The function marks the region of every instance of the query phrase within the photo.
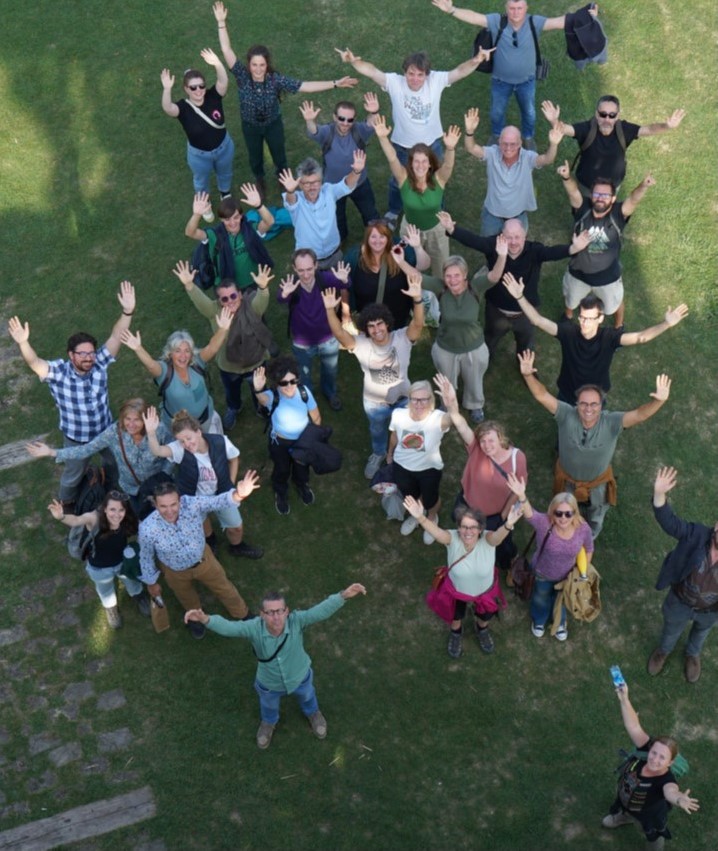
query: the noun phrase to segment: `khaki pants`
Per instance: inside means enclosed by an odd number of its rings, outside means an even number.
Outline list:
[[[164,578],[185,610],[201,608],[201,603],[193,582],[198,581],[210,590],[224,606],[233,618],[242,620],[248,613],[248,606],[234,585],[229,581],[223,568],[217,560],[209,547],[205,546],[202,561],[196,566],[186,570],[176,571],[163,564],[161,566]]]

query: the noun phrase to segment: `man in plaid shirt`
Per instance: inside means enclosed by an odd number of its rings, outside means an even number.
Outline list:
[[[110,425],[112,421],[108,397],[107,368],[115,360],[121,344],[120,339],[123,332],[129,328],[135,308],[135,293],[133,284],[123,280],[117,297],[123,311],[105,344],[98,349],[96,338],[84,332],[77,333],[68,338],[67,349],[68,359],[45,360],[39,357],[29,343],[29,323],[22,323],[17,316],[10,319],[8,326],[10,334],[17,344],[25,361],[42,382],[47,383],[60,413],[59,427],[64,437],[64,447],[87,443]],[[66,511],[73,509],[76,492],[88,463],[87,459],[66,462],[61,478],[59,496]]]

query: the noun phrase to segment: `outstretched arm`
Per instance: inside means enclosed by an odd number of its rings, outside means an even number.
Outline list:
[[[663,507],[666,503],[667,494],[674,488],[677,482],[677,470],[672,467],[662,467],[658,470],[654,484],[653,503],[655,508]]]
[[[230,327],[233,316],[229,309],[224,306],[217,317],[217,329],[208,343],[199,353],[203,361],[207,362],[215,356],[225,341]]]
[[[655,123],[648,125],[643,125],[639,128],[638,135],[639,138],[655,135],[669,131],[678,127],[681,123],[686,114],[684,109],[676,109],[665,122]]]
[[[407,512],[418,521],[418,525],[423,529],[429,532],[436,541],[446,546],[451,542],[451,537],[450,532],[441,528],[424,514],[424,506],[412,496],[407,496],[403,501],[403,505]]]
[[[558,408],[558,401],[535,376],[536,370],[534,366],[535,360],[535,352],[528,350],[518,355],[521,373],[526,383],[528,388],[536,400],[554,416]]]
[[[557,336],[558,330],[558,324],[541,315],[538,311],[528,300],[524,295],[524,288],[523,279],[516,280],[512,273],[506,273],[503,277],[503,283],[510,294],[518,302],[521,309],[532,324],[552,336]]]
[[[157,457],[172,458],[172,451],[168,446],[159,444],[156,433],[160,422],[156,407],[150,406],[142,416],[149,447],[152,454]]]
[[[163,111],[169,116],[175,118],[179,116],[179,108],[172,100],[172,89],[176,78],[171,73],[169,69],[164,68],[161,73],[161,81],[163,89],[161,102]]]
[[[666,374],[659,374],[656,378],[656,391],[650,394],[652,401],[643,405],[636,409],[625,413],[622,422],[624,429],[630,428],[647,420],[659,411],[668,399],[670,394],[671,380]]]
[[[670,328],[675,326],[687,316],[689,311],[687,306],[684,302],[674,309],[668,308],[663,322],[638,332],[625,333],[621,335],[620,342],[621,346],[627,346],[646,343],[656,338]]]
[[[34,373],[42,380],[46,378],[49,370],[49,366],[46,360],[39,358],[29,342],[30,331],[28,322],[22,323],[18,316],[13,316],[8,323],[8,330],[14,341],[18,344],[22,357]]]
[[[381,148],[386,158],[393,176],[400,186],[404,183],[407,178],[407,172],[405,168],[399,161],[395,150],[389,138],[392,128],[387,125],[385,116],[377,115],[374,121],[374,129]]]
[[[332,333],[342,346],[350,352],[354,350],[356,344],[355,337],[344,329],[339,318],[336,313],[336,308],[341,302],[340,298],[337,296],[335,288],[327,288],[321,292],[329,326]]]
[[[654,177],[649,173],[631,193],[623,203],[621,208],[623,216],[627,218],[632,215],[650,187],[655,186],[656,182]]]
[[[213,13],[217,22],[219,42],[225,61],[230,69],[234,66],[237,61],[237,57],[231,46],[230,39],[228,33],[226,21],[228,12],[223,2],[215,2],[213,6]]]
[[[616,689],[616,693],[621,709],[622,718],[625,729],[634,745],[637,747],[643,747],[650,738],[641,725],[638,716],[629,699],[628,694],[628,688],[625,684]]]
[[[199,53],[205,62],[215,68],[216,76],[216,81],[215,88],[218,94],[222,97],[226,95],[228,87],[228,76],[227,71],[220,59],[213,50],[206,48]]]
[[[471,446],[475,439],[473,430],[460,412],[456,391],[448,377],[438,372],[433,380],[443,404],[453,424],[467,448]]]
[[[446,185],[452,174],[455,162],[455,154],[457,146],[461,136],[461,131],[459,127],[455,125],[451,125],[443,136],[445,151],[444,161],[436,173],[437,181],[442,188]]]
[[[441,11],[454,17],[458,20],[469,24],[485,28],[488,24],[486,15],[466,9],[461,9],[455,6],[452,0],[432,0],[432,4]]]
[[[121,345],[123,333],[129,329],[136,305],[135,292],[133,285],[128,281],[122,281],[120,285],[120,290],[117,297],[122,309],[122,312],[112,329],[110,336],[104,344],[112,356],[116,357],[119,351]]]
[[[478,108],[469,108],[464,116],[465,129],[464,142],[464,146],[468,153],[480,159],[484,158],[484,147],[474,141],[474,137],[480,122],[480,113]]]
[[[583,198],[577,183],[570,173],[570,168],[568,160],[564,160],[564,164],[557,168],[557,174],[561,177],[565,191],[569,200],[572,209],[579,209],[583,202]]]
[[[153,378],[159,378],[162,372],[161,364],[153,358],[149,354],[144,348],[142,344],[140,332],[138,330],[134,335],[130,330],[125,330],[121,337],[121,342],[129,348],[134,351],[138,358]]]
[[[477,54],[459,65],[448,73],[448,80],[450,86],[455,83],[471,74],[483,62],[489,59],[495,48],[486,49],[481,48]]]
[[[412,319],[407,329],[407,336],[410,341],[415,342],[420,338],[425,322],[425,314],[422,293],[422,276],[420,272],[414,271],[406,273],[407,281],[407,290],[401,290],[402,294],[411,297],[413,304],[413,314]]]
[[[555,160],[557,153],[559,144],[564,135],[562,127],[558,126],[549,130],[549,145],[546,152],[537,157],[535,164],[537,168],[552,164]]]
[[[355,71],[369,78],[380,87],[385,88],[386,84],[386,73],[380,70],[370,62],[362,60],[361,57],[355,56],[349,48],[341,49],[335,47],[335,51],[339,54],[343,62],[351,64]]]

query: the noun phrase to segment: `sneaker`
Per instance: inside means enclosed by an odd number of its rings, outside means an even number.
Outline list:
[[[699,656],[690,655],[686,655],[685,659],[684,670],[685,679],[692,684],[699,680],[701,673],[701,664]]]
[[[364,477],[370,481],[380,468],[386,456],[386,453],[372,453],[369,457],[366,465],[364,469]]]
[[[562,642],[566,641],[568,636],[567,629],[565,625],[560,625],[555,635],[555,637],[558,641]]]
[[[135,600],[138,610],[143,617],[149,618],[151,615],[151,608],[149,598],[147,592],[144,590],[137,595],[131,598]]]
[[[222,424],[225,431],[232,429],[236,422],[240,409],[227,408],[226,412],[222,418]]]
[[[482,629],[475,625],[477,639],[481,650],[485,653],[489,654],[494,652],[495,644],[492,636],[488,628],[488,627]]]
[[[399,214],[391,211],[388,211],[383,217],[389,229],[394,230],[396,227],[399,218]]]
[[[275,492],[275,507],[278,513],[284,516],[289,515],[290,511],[290,507],[288,501],[287,496]]]
[[[312,731],[317,738],[321,740],[325,739],[327,734],[327,723],[321,711],[317,711],[308,717],[308,719],[311,725]]]
[[[649,658],[647,665],[647,670],[650,676],[657,676],[662,670],[668,657],[668,654],[661,652],[659,648],[656,648]]]
[[[631,824],[635,823],[635,819],[628,814],[623,812],[621,812],[614,814],[609,814],[602,819],[602,826],[611,829],[619,827],[623,825]]]
[[[231,189],[230,191],[225,191],[219,190],[220,200],[224,200],[232,197]]]
[[[334,411],[341,411],[343,406],[340,398],[337,394],[328,399],[329,407]]]
[[[418,519],[410,515],[402,522],[400,529],[400,534],[404,536],[408,536],[414,532],[418,525]]]
[[[190,621],[187,625],[191,635],[194,639],[199,640],[203,639],[206,633],[206,627],[202,624],[198,622],[194,621]]]
[[[472,421],[476,423],[480,423],[484,421],[484,412],[482,408],[478,408],[470,411],[470,417]]]
[[[264,553],[263,548],[249,544],[243,541],[238,544],[229,546],[229,550],[231,554],[239,557],[243,557],[251,559],[259,559],[263,557]]]
[[[461,633],[457,633],[450,631],[447,650],[448,654],[451,658],[458,659],[462,654],[462,637]]]
[[[315,496],[313,490],[307,485],[298,488],[298,490],[301,500],[304,505],[312,505],[315,501]]]
[[[537,638],[543,638],[545,631],[545,625],[539,625],[532,621],[531,630],[532,634]]]
[[[123,622],[117,605],[111,607],[105,608],[105,614],[109,625],[112,629],[116,630],[122,627]]]
[[[211,208],[209,210],[202,214],[202,218],[205,222],[210,223],[214,221],[215,217],[213,212]]]
[[[257,746],[261,749],[265,749],[269,748],[276,725],[262,721],[257,731],[256,738]]]

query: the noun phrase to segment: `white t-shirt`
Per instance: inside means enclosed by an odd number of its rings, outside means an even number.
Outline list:
[[[385,89],[392,101],[392,119],[394,124],[391,140],[402,147],[409,148],[418,143],[430,145],[444,133],[440,114],[440,102],[442,91],[450,85],[448,80],[449,72],[443,71],[431,71],[421,89],[413,92],[409,87],[403,74],[387,73]]]
[[[214,496],[217,492],[217,475],[211,463],[209,453],[199,453],[193,453],[198,465],[198,481],[195,495]],[[173,441],[166,445],[172,452],[172,461],[177,464],[182,461],[185,451],[179,441]],[[223,435],[228,461],[240,456],[240,451],[227,437]]]
[[[424,420],[413,420],[407,408],[393,410],[389,430],[397,434],[397,443],[394,452],[394,460],[402,467],[413,472],[418,472],[430,469],[444,469],[440,451],[442,436],[449,430],[442,427],[443,411],[433,410]]]
[[[406,327],[392,332],[387,346],[378,346],[364,334],[359,334],[355,339],[355,346],[352,352],[356,357],[364,373],[363,394],[365,401],[381,404],[392,404],[403,395],[407,395],[409,390],[408,369],[413,343],[408,337]]]

